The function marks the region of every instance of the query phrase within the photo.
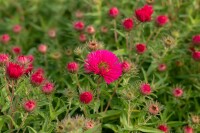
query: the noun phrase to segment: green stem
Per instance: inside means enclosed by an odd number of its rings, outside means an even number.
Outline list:
[[[22,122],[18,130],[17,129],[17,133],[19,133],[20,130],[24,124],[26,119],[27,119],[28,113],[26,113],[22,120]]]

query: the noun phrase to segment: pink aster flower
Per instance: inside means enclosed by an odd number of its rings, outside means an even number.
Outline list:
[[[84,65],[86,72],[91,73],[93,73],[99,75],[103,77],[106,83],[110,84],[110,83],[115,81],[116,80],[120,77],[122,73],[122,69],[121,64],[119,61],[119,60],[116,55],[111,52],[107,50],[99,50],[92,52],[88,54],[87,59],[85,61],[85,65]]]
[[[147,22],[151,21],[151,17],[154,11],[152,6],[146,5],[142,6],[144,7],[135,10],[135,12],[137,19],[141,22]]]
[[[4,64],[9,61],[9,55],[2,53],[0,53],[0,64]]]

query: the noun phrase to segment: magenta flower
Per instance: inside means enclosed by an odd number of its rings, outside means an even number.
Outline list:
[[[105,82],[109,84],[112,82],[113,82],[119,78],[122,74],[122,70],[121,63],[120,64],[119,60],[116,55],[111,52],[107,50],[98,50],[93,52],[92,52],[88,54],[87,59],[85,61],[85,65],[84,65],[86,72],[91,73],[93,73],[99,75],[104,78]]]

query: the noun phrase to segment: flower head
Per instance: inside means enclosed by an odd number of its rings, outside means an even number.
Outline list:
[[[90,92],[84,92],[80,94],[79,98],[82,103],[87,104],[88,104],[92,101],[93,97],[92,93]]]
[[[109,16],[113,18],[115,18],[119,15],[119,11],[117,7],[113,7],[111,8],[110,8],[109,12]]]
[[[87,36],[83,33],[82,32],[79,36],[79,41],[81,42],[85,42],[87,40]]]
[[[165,15],[159,15],[161,16],[157,16],[156,20],[156,24],[159,26],[163,26],[167,24],[169,20],[169,18]]]
[[[121,64],[119,61],[119,60],[116,55],[111,52],[107,50],[99,50],[92,52],[88,54],[87,59],[85,61],[85,65],[84,65],[86,72],[91,73],[93,73],[102,76],[106,82],[106,83],[110,84],[110,83],[115,81],[116,80],[120,77],[122,73],[122,69]]]
[[[163,63],[161,64],[159,64],[157,70],[158,68],[158,71],[162,72],[166,70],[167,69],[167,65]]]
[[[21,54],[22,51],[20,47],[18,46],[13,46],[11,50],[14,54],[18,55]]]
[[[68,66],[66,67],[69,72],[74,73],[78,72],[79,68],[79,67],[78,63],[74,62],[70,62],[66,65]]]
[[[32,84],[33,83],[35,85],[41,85],[45,79],[44,76],[44,71],[41,69],[37,69],[36,72],[33,73],[30,78]]]
[[[194,132],[192,127],[188,126],[185,126],[183,129],[184,133],[193,133]]]
[[[78,31],[79,31],[83,30],[85,26],[84,22],[80,21],[76,21],[73,25],[74,29]]]
[[[14,33],[20,33],[22,28],[21,25],[17,24],[18,25],[14,25],[12,29]]]
[[[9,60],[9,55],[2,53],[0,53],[0,64],[4,64],[8,62]]]
[[[17,62],[22,65],[25,65],[31,61],[26,57],[28,56],[22,55],[17,57]]]
[[[47,45],[43,44],[40,44],[38,47],[38,51],[43,54],[45,54],[46,53],[48,48]]]
[[[161,110],[161,108],[158,102],[152,102],[148,103],[148,112],[152,115],[157,115]]]
[[[48,36],[51,38],[55,38],[57,33],[56,30],[57,29],[51,28],[53,29],[49,29],[48,32]]]
[[[158,129],[164,132],[165,133],[167,133],[169,130],[167,125],[166,124],[162,124],[158,126]]]
[[[140,92],[144,95],[150,95],[152,91],[152,90],[150,85],[146,83],[142,83],[140,86]]]
[[[194,51],[192,54],[192,58],[197,61],[200,61],[200,51]]]
[[[7,34],[3,34],[0,38],[0,42],[4,43],[2,44],[7,44],[10,40],[10,36]]]
[[[133,26],[134,26],[134,22],[132,18],[127,18],[123,20],[122,24],[125,30],[128,31],[132,30]]]
[[[123,61],[122,64],[122,68],[123,72],[129,72],[131,69],[131,63],[130,63],[127,61]]]
[[[144,6],[143,7],[136,10],[135,11],[136,16],[139,21],[142,22],[147,22],[151,21],[151,17],[154,11],[152,7],[153,6],[146,5]]]
[[[179,87],[173,89],[173,93],[174,97],[178,97],[176,98],[182,97],[183,93],[183,89]]]
[[[9,62],[6,67],[6,71],[8,76],[13,79],[17,79],[22,76],[24,72],[24,68],[20,65],[12,62]]]
[[[145,44],[136,44],[136,46],[135,47],[138,54],[143,54],[147,49]]]
[[[54,84],[50,82],[46,82],[42,87],[42,92],[46,94],[49,94],[53,92],[54,88]]]
[[[198,35],[193,36],[192,41],[194,45],[200,45],[200,34]]]
[[[90,25],[86,27],[86,32],[91,35],[95,33],[95,29],[94,26]]]
[[[26,111],[29,112],[33,111],[36,107],[36,101],[34,100],[28,100],[26,101],[25,101],[23,106]]]

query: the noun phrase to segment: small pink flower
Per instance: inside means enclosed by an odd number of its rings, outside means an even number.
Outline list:
[[[6,64],[9,60],[9,55],[8,54],[0,53],[0,64]]]
[[[0,42],[4,43],[2,44],[7,44],[10,40],[10,36],[7,34],[3,34],[0,38]]]
[[[79,41],[82,42],[86,42],[87,38],[87,36],[86,35],[82,33],[82,34],[79,35]]]
[[[197,61],[200,61],[200,51],[194,51],[192,54],[192,58]]]
[[[28,58],[27,57],[27,56],[22,55],[17,57],[17,62],[22,65],[25,65],[30,62]]]
[[[159,107],[158,103],[151,103],[148,108],[149,113],[153,115],[157,115],[160,111],[160,107]]]
[[[113,82],[119,78],[122,74],[122,70],[121,63],[120,64],[119,60],[116,55],[111,52],[107,50],[97,50],[88,54],[86,59],[85,61],[84,68],[85,66],[85,71],[89,73],[93,73],[99,75],[104,78],[105,82],[109,84]]]
[[[44,75],[44,71],[41,69],[37,69],[36,72],[33,73],[30,78],[31,83],[35,85],[40,85],[44,82],[45,78]]]
[[[151,17],[154,11],[152,7],[153,6],[146,5],[144,6],[143,7],[136,10],[135,9],[135,14],[137,18],[140,22],[147,22],[151,21]]]
[[[192,41],[194,45],[200,45],[200,34],[198,35],[193,36]]]
[[[74,29],[78,31],[79,31],[83,30],[85,26],[84,22],[80,21],[76,21],[73,25]]]
[[[48,36],[51,38],[55,38],[56,36],[56,29],[49,29],[48,32]]]
[[[27,65],[24,67],[24,74],[28,74],[32,72],[33,68],[33,64],[31,63]]]
[[[30,63],[31,61],[31,64],[34,60],[34,56],[32,55],[28,55],[26,56],[28,59]]]
[[[50,82],[46,82],[42,87],[42,92],[46,94],[49,94],[53,92],[54,90],[54,84]]]
[[[107,33],[108,32],[108,28],[106,26],[102,26],[101,29],[102,34],[103,33]]]
[[[14,33],[20,33],[22,28],[21,26],[17,24],[18,25],[14,25],[12,29]]]
[[[36,107],[36,101],[34,100],[28,100],[26,101],[25,101],[23,106],[26,111],[29,112],[33,111]]]
[[[130,63],[127,61],[123,61],[122,64],[122,68],[123,72],[129,72],[131,69],[131,63]]]
[[[75,14],[76,18],[80,18],[79,19],[84,17],[84,13],[78,10],[78,12],[77,10]]]
[[[66,67],[69,72],[74,73],[78,72],[79,68],[79,67],[78,63],[74,62],[71,62],[67,64],[67,67]]]
[[[95,33],[95,28],[91,25],[90,25],[86,27],[86,31],[87,33],[92,35],[93,34]]]
[[[163,26],[167,24],[169,20],[169,18],[165,15],[159,15],[161,16],[157,16],[156,20],[156,24],[159,26]]]
[[[152,92],[151,86],[150,85],[146,83],[142,83],[140,86],[140,92],[144,95],[150,95]]]
[[[178,97],[176,98],[182,97],[183,93],[183,89],[181,88],[175,88],[173,91],[173,93],[174,97]]]
[[[47,45],[43,44],[40,44],[38,47],[38,51],[43,54],[45,54],[46,53],[48,48]]]
[[[184,129],[183,127],[184,133],[194,133],[193,128],[189,126],[185,126]]]
[[[109,16],[113,18],[115,18],[119,15],[119,11],[117,7],[113,7],[111,8],[110,8],[109,12]]]
[[[138,54],[143,54],[147,49],[145,44],[136,44],[136,50]]]
[[[11,50],[14,54],[18,55],[21,54],[22,51],[20,47],[18,46],[13,46]]]
[[[158,68],[158,71],[162,72],[166,70],[167,68],[166,64],[162,63],[163,64],[159,64],[157,70]]]
[[[85,125],[86,130],[87,129],[91,129],[94,128],[95,124],[92,120],[88,121],[87,121]]]
[[[165,133],[167,133],[169,130],[167,125],[165,124],[161,124],[163,125],[160,125],[159,124],[158,129],[164,132]]]
[[[134,25],[133,19],[131,18],[127,18],[123,20],[122,24],[125,30],[128,31],[132,30],[132,29]]]
[[[79,98],[82,103],[87,104],[88,104],[92,101],[93,97],[92,93],[90,92],[84,92],[80,94]]]

